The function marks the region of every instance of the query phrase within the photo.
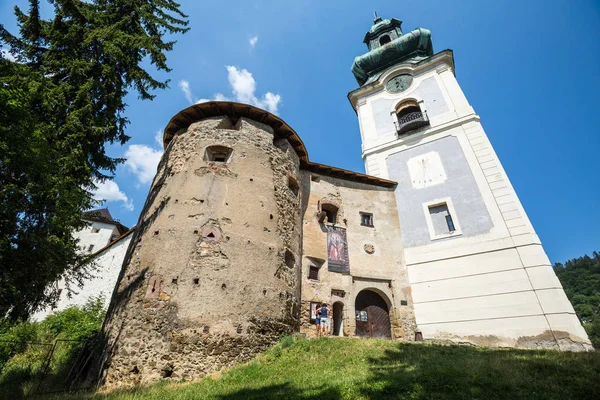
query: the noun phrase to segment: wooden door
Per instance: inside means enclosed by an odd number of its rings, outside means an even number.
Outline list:
[[[355,302],[356,335],[363,337],[386,338],[391,338],[391,327],[389,315],[389,308],[381,296],[374,292],[369,290],[363,290],[358,295]]]

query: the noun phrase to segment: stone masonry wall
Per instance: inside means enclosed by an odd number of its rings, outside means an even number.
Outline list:
[[[138,224],[105,325],[105,334],[108,340],[103,376],[106,386],[127,386],[150,383],[161,378],[196,379],[236,363],[248,360],[271,345],[282,335],[299,330],[301,261],[300,200],[293,184],[299,180],[299,159],[285,139],[274,140],[272,128],[241,117],[234,127],[227,116],[198,121],[172,139],[163,157]],[[227,163],[206,161],[206,147],[215,145],[233,149]]]
[[[303,171],[303,223],[301,331],[310,337],[315,336],[316,330],[310,318],[310,302],[327,302],[331,309],[336,302],[343,307],[341,324],[344,337],[356,335],[355,316],[355,299],[362,290],[375,291],[388,304],[392,338],[400,340],[414,340],[416,327],[411,289],[407,274],[394,190],[386,188]],[[319,203],[330,202],[339,207],[335,226],[346,229],[350,270],[348,274],[330,271],[327,264],[327,234],[324,223],[318,219]],[[374,226],[362,226],[361,221],[361,212],[372,213]],[[310,266],[319,266],[318,280],[309,279]],[[333,326],[336,315],[333,309]]]

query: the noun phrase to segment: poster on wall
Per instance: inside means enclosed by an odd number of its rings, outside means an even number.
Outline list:
[[[338,227],[328,226],[327,229],[327,239],[328,261],[328,270],[334,272],[349,273],[349,265],[346,230]]]

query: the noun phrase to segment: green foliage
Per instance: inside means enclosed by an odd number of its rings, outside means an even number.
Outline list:
[[[153,99],[152,90],[165,88],[169,82],[155,79],[145,67],[151,65],[158,71],[169,72],[165,53],[173,48],[174,41],[165,40],[165,36],[186,32],[188,21],[174,0],[51,0],[54,9],[53,18],[45,20],[40,17],[38,0],[30,0],[28,14],[15,6],[15,15],[20,29],[17,36],[0,25],[0,47],[8,47],[18,62],[12,62],[0,55],[0,268],[0,316],[13,320],[24,319],[32,312],[56,301],[58,289],[48,285],[63,276],[71,283],[81,283],[83,269],[70,267],[86,263],[86,259],[77,253],[77,244],[70,233],[82,227],[81,212],[97,204],[90,195],[97,183],[109,179],[122,159],[108,157],[105,146],[114,143],[124,144],[129,138],[125,131],[128,121],[124,114],[126,106],[124,99],[130,90],[136,91],[141,99]]]
[[[445,346],[352,338],[325,338],[308,340],[290,336],[262,356],[247,364],[233,368],[219,377],[207,378],[194,384],[161,383],[152,387],[104,394],[75,394],[71,396],[60,395],[60,399],[117,400],[155,400],[212,399],[216,400],[279,399],[297,400],[316,399],[434,399],[438,400],[471,399],[529,399],[560,400],[595,399],[600,391],[600,353],[582,353],[505,349],[489,349],[461,346]]]
[[[47,359],[52,348],[52,343],[57,339],[68,339],[74,341],[60,342],[60,346],[56,346],[51,361],[49,371],[50,375],[58,375],[67,372],[73,360],[85,342],[100,331],[104,318],[103,299],[99,297],[90,300],[82,307],[73,306],[50,315],[44,320],[40,322],[19,322],[11,324],[5,324],[0,330],[0,398],[12,397],[21,398],[35,382],[39,372]]]
[[[564,265],[560,263],[554,264],[554,269],[565,291],[595,348],[600,350],[600,253],[594,251],[591,258],[587,255],[567,261]]]
[[[104,301],[101,296],[91,300],[82,307],[73,306],[59,312],[49,315],[41,324],[51,337],[57,338],[62,337],[74,340],[87,340],[98,332],[103,322],[105,311],[103,307]]]

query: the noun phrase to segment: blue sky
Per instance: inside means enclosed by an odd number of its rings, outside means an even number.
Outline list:
[[[247,101],[276,112],[297,131],[305,143],[312,161],[364,172],[357,119],[345,95],[358,86],[349,70],[353,59],[367,50],[361,39],[371,26],[373,10],[385,18],[395,17],[404,21],[403,31],[421,27],[431,30],[435,51],[454,49],[457,80],[477,113],[551,260],[561,261],[600,249],[600,103],[600,3],[592,0],[568,1],[483,1],[479,0],[443,1],[231,1],[226,3],[182,0],[182,10],[190,16],[190,31],[179,38],[174,50],[168,54],[170,89],[158,92],[155,101],[141,101],[130,95],[127,114],[131,121],[128,132],[132,139],[123,147],[111,147],[110,155],[128,157],[129,161],[118,169],[114,182],[102,188],[102,197],[112,199],[106,203],[115,217],[130,226],[136,223],[162,150],[155,138],[174,114],[199,99],[220,97]],[[10,29],[15,27],[12,6],[27,2],[4,0],[0,3],[0,22]]]

